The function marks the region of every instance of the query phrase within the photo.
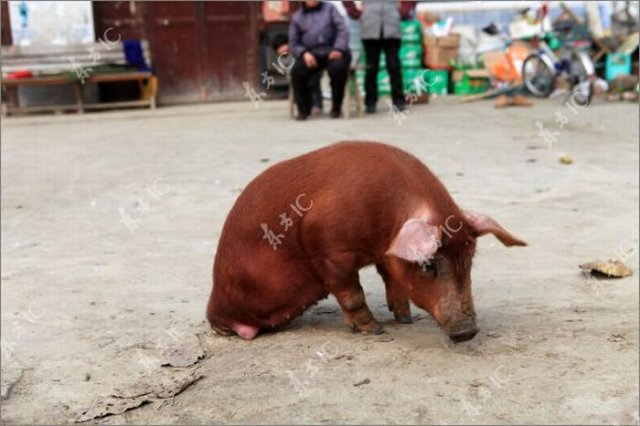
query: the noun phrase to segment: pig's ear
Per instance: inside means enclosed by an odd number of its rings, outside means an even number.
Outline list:
[[[485,235],[489,233],[493,234],[494,236],[506,246],[526,246],[527,244],[523,241],[517,238],[511,234],[490,217],[481,214],[464,211],[468,223],[474,228],[479,236]]]
[[[430,224],[424,220],[411,218],[406,221],[394,239],[386,254],[395,256],[410,262],[424,262],[432,258],[440,245],[440,231],[438,227]]]

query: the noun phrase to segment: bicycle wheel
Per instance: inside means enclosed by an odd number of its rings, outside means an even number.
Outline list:
[[[571,88],[571,92],[570,96],[574,101],[578,105],[584,107],[590,104],[593,97],[593,83],[589,81],[584,82],[576,85]]]
[[[538,97],[547,97],[553,92],[555,85],[556,74],[552,63],[546,57],[536,54],[532,54],[527,57],[523,63],[522,70],[522,77],[524,85],[530,93]]]
[[[570,71],[574,81],[572,88],[572,96],[577,103],[582,106],[586,106],[591,102],[593,95],[593,84],[592,79],[595,74],[595,68],[592,61],[586,53],[581,51],[577,51],[572,54],[571,70]]]

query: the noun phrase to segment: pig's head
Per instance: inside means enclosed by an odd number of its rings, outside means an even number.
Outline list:
[[[456,215],[451,215],[439,223],[432,223],[426,218],[410,218],[402,226],[386,253],[390,258],[390,271],[396,281],[403,286],[404,290],[414,304],[430,313],[453,342],[460,342],[472,339],[478,331],[476,324],[474,307],[471,289],[471,268],[477,237],[491,233],[506,246],[523,246],[527,244],[512,235],[491,218],[480,214],[466,212]]]

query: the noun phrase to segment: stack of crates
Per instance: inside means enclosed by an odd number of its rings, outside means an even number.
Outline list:
[[[419,20],[414,20],[410,21],[401,21],[401,45],[399,54],[402,68],[403,86],[404,93],[417,94],[421,94],[427,91],[427,85],[425,79],[426,71],[423,67],[423,56],[424,58],[422,39],[422,26]]]

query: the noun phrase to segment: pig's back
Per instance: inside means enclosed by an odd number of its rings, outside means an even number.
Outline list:
[[[337,143],[279,163],[266,170],[247,186],[248,191],[266,188],[270,190],[281,189],[285,192],[307,189],[307,193],[312,190],[336,193],[343,191],[351,193],[368,188],[372,185],[382,185],[390,188],[403,189],[409,187],[418,192],[437,179],[424,164],[412,155],[396,147],[376,142],[348,142]]]
[[[395,147],[375,142],[341,142],[279,163],[266,170],[249,183],[236,202],[227,219],[221,239],[221,245],[234,246],[240,251],[257,243],[270,248],[264,236],[262,225],[273,231],[284,235],[282,249],[291,248],[297,251],[303,244],[307,250],[316,251],[327,244],[326,238],[333,238],[332,244],[342,245],[345,250],[381,250],[401,224],[425,197],[434,196],[446,204],[455,205],[442,185],[432,173],[415,157]],[[285,232],[281,222],[282,213],[293,220],[293,226]],[[295,212],[296,199],[303,208],[313,205],[308,211]],[[370,235],[382,236],[379,241],[371,241]]]

